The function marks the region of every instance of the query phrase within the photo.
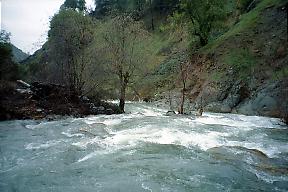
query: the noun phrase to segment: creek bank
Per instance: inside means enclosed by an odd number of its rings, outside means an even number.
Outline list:
[[[265,116],[283,118],[286,123],[288,123],[288,69],[287,18],[287,3],[274,2],[267,3],[263,1],[254,5],[257,6],[242,17],[241,16],[233,28],[216,40],[211,42],[200,50],[190,56],[189,60],[191,68],[188,74],[185,93],[186,97],[184,114],[197,109],[202,105],[205,111],[221,113],[235,113],[249,115]],[[154,100],[159,101],[169,106],[169,100],[172,101],[172,110],[178,111],[178,107],[180,104],[182,85],[174,78],[167,73],[167,83],[176,82],[175,86],[162,86],[158,92],[162,94],[157,95]],[[171,56],[166,63],[173,62],[176,67],[182,56],[177,56],[177,60]],[[177,72],[177,78],[180,73],[179,68]],[[257,15],[257,22],[255,19]]]
[[[262,83],[262,86],[256,87],[251,87],[251,85],[246,84],[241,81],[232,82],[224,82],[217,84],[208,81],[200,88],[196,88],[191,90],[186,93],[186,99],[184,103],[184,112],[188,114],[197,111],[202,104],[204,111],[219,113],[231,113],[242,114],[252,116],[265,116],[281,118],[287,123],[288,111],[288,79],[284,79],[279,81]],[[175,89],[175,90],[156,95],[153,101],[157,107],[170,107],[171,111],[177,111],[180,103],[181,92]]]
[[[46,119],[50,120],[64,116],[83,117],[89,115],[93,115],[104,114],[108,115],[121,113],[118,106],[95,99],[90,99],[84,96],[81,96],[75,92],[71,91],[66,87],[60,85],[44,83],[35,82],[30,85],[22,81],[18,81],[17,83],[13,82],[1,82],[0,95],[0,120],[27,119]]]

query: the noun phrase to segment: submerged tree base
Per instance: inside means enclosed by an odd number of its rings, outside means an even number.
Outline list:
[[[94,99],[93,101],[86,97],[82,97],[76,93],[71,91],[67,88],[60,85],[40,83],[32,83],[30,87],[19,87],[16,83],[12,82],[1,82],[0,95],[0,120],[25,119],[53,119],[58,116],[66,116],[83,117],[89,115],[107,114],[108,115],[122,113],[118,106],[98,100]]]

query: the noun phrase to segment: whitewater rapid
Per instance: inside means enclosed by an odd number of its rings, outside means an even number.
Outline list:
[[[279,119],[273,118],[227,114],[204,113],[202,117],[184,116],[165,116],[166,109],[160,109],[144,103],[129,103],[126,110],[128,114],[114,115],[102,115],[76,119],[68,118],[58,121],[47,122],[43,121],[9,121],[0,123],[1,152],[0,191],[114,191],[236,191],[288,191],[288,140],[287,127]]]

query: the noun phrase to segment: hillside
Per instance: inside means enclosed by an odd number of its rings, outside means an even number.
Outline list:
[[[202,52],[211,62],[205,64],[205,73],[210,77],[201,82],[201,78],[198,78],[200,86],[200,94],[204,100],[208,100],[206,108],[213,111],[220,112],[237,112],[249,115],[264,115],[280,117],[287,114],[288,108],[288,61],[287,26],[287,9],[281,1],[272,1],[266,0],[260,2],[257,7],[246,14],[242,15],[239,22],[229,31],[213,43],[204,48]],[[197,88],[192,90],[192,94],[197,92]]]
[[[27,59],[29,55],[25,53],[21,50],[15,46],[13,44],[12,47],[13,58],[15,62],[20,62],[26,59],[26,57]]]
[[[214,31],[207,45],[196,51],[189,52],[189,60],[185,54],[191,44],[188,32],[184,30],[177,33],[172,37],[169,31],[162,30],[171,22],[168,14],[154,13],[154,31],[150,28],[151,17],[150,13],[144,13],[142,17],[151,39],[146,47],[151,52],[148,64],[133,80],[129,85],[127,91],[127,99],[131,100],[136,99],[151,100],[167,104],[171,103],[171,109],[178,111],[182,89],[179,67],[180,63],[188,63],[187,76],[185,91],[185,114],[203,107],[205,111],[229,113],[238,113],[250,115],[260,115],[278,117],[287,116],[288,106],[288,73],[287,16],[287,2],[283,0],[264,0],[262,1],[254,1],[246,8],[240,12],[235,1],[228,1],[224,8],[229,16],[226,22],[224,31]],[[42,69],[48,68],[49,63],[55,64],[53,49],[58,46],[48,41],[41,49],[23,62],[28,64],[28,80],[46,80],[51,77],[51,73]],[[116,99],[119,92],[119,85],[116,78],[109,75],[108,80],[105,73],[99,72],[98,76],[94,76],[90,81],[99,81],[100,86],[89,94],[107,99]],[[103,55],[105,49],[101,48],[103,42],[97,40],[89,46],[89,50],[94,49],[93,60],[99,66],[107,64]],[[97,24],[94,28],[96,36],[101,36],[101,30],[110,17],[104,17]]]
[[[189,76],[189,84],[186,93],[189,98],[186,102],[186,111],[195,110],[202,104],[205,111],[222,112],[226,113],[230,112],[251,115],[260,115],[280,117],[287,116],[288,106],[288,67],[287,20],[287,4],[285,5],[284,1],[274,1],[264,0],[257,4],[255,8],[240,17],[238,22],[226,33],[200,50],[192,59],[193,63],[193,69]],[[174,103],[173,105],[175,111],[179,104],[180,88],[173,90]],[[168,100],[169,95],[164,93],[158,98],[163,98],[163,95]]]

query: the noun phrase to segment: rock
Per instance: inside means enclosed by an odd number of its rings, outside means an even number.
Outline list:
[[[176,114],[176,112],[174,111],[168,111],[166,114],[166,116],[172,116]]]
[[[3,86],[5,87],[0,94],[0,120],[23,119],[46,119],[50,120],[57,119],[54,115],[66,116],[83,117],[88,115],[107,114],[121,113],[117,106],[104,102],[100,102],[95,99],[95,103],[91,102],[88,98],[79,96],[76,91],[72,91],[68,88],[64,86],[52,84],[48,84],[35,82],[30,85],[26,85],[25,82],[17,82],[23,87],[20,92],[16,90],[18,86]],[[2,86],[0,83],[0,88]]]
[[[24,89],[32,87],[31,86],[31,85],[27,83],[22,80],[17,80],[16,83],[17,81],[17,86],[21,88],[25,88]]]
[[[261,158],[268,158],[268,156],[263,152],[257,149],[247,149],[248,151]]]
[[[222,114],[223,113],[230,113],[232,110],[233,109],[229,106],[227,105],[222,105],[220,110]]]
[[[87,103],[87,105],[88,105],[90,109],[92,109],[96,108],[95,104],[93,103]]]
[[[25,88],[27,89],[16,89],[17,92],[21,94],[32,94],[32,90],[31,92],[30,88]]]
[[[96,137],[100,137],[104,139],[105,138],[110,135],[108,131],[104,128],[106,128],[106,125],[102,123],[96,123],[89,125],[86,127],[80,128],[79,131],[80,132],[84,133],[88,135]]]
[[[215,102],[213,103],[208,104],[205,108],[204,106],[205,111],[208,111],[218,113],[230,113],[232,110],[232,108],[228,105],[224,103]]]
[[[218,85],[211,83],[205,83],[204,88],[200,94],[199,93],[197,100],[196,98],[196,103],[200,103],[202,100],[203,106],[204,106],[208,104],[208,103],[217,102],[217,100],[218,96],[221,92],[218,86]]]
[[[253,105],[254,109],[256,110],[260,110],[264,113],[266,112],[264,111],[271,110],[277,110],[277,101],[273,97],[266,95],[259,94],[257,98],[254,100]]]
[[[196,111],[195,115],[198,116],[202,116],[203,112],[203,109],[200,109]]]
[[[95,109],[97,114],[106,114],[105,108],[102,106],[97,107],[93,108]]]
[[[96,115],[97,113],[98,115],[98,108],[94,106],[94,107],[91,108],[90,106],[90,109],[91,113]]]
[[[255,166],[258,170],[268,172],[271,174],[276,175],[287,175],[288,173],[288,168],[283,166],[283,167],[275,165],[267,164],[263,163]]]
[[[222,104],[217,102],[212,102],[214,103],[211,103],[204,107],[204,110],[207,111],[218,113],[222,112],[221,111]]]
[[[63,116],[59,115],[48,115],[44,118],[47,119],[49,121],[57,120],[63,118]]]
[[[237,107],[236,112],[241,113],[248,115],[261,115],[266,116],[283,117],[287,112],[288,114],[288,99],[287,95],[288,91],[288,80],[285,80],[281,81],[272,83],[268,83],[264,85],[257,90],[256,89],[257,94],[253,97]]]
[[[233,108],[234,108],[238,105],[244,100],[249,97],[250,93],[250,92],[246,84],[241,81],[237,81],[232,87],[230,91],[230,92],[227,97],[223,102],[224,103],[226,108],[222,108],[225,110],[223,111],[231,112]],[[230,107],[230,109],[227,108]]]
[[[146,97],[142,100],[147,103],[151,101],[151,98]]]
[[[88,97],[84,96],[79,98],[82,99],[80,100],[87,103],[91,101],[90,100]]]
[[[288,125],[288,112],[285,113],[285,111],[282,117],[282,121],[287,125]]]
[[[251,101],[248,101],[246,102],[241,105],[237,107],[238,108],[234,110],[236,114],[237,113],[238,113],[246,115],[259,115],[257,111],[254,111],[254,109],[252,107]]]
[[[106,109],[106,114],[108,115],[112,115],[114,112],[111,108],[107,108],[109,109]]]

